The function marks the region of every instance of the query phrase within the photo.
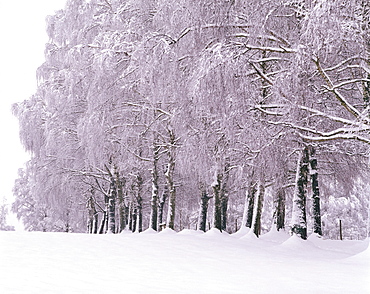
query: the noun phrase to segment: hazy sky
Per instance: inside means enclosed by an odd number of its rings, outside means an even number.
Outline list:
[[[43,53],[45,44],[48,40],[46,32],[46,24],[45,20],[46,16],[54,13],[54,11],[64,8],[66,0],[18,0],[16,1],[0,1],[0,30],[1,34],[0,49],[0,130],[1,137],[0,146],[0,204],[4,196],[8,199],[8,203],[12,203],[12,189],[15,178],[16,179],[18,169],[27,161],[28,157],[20,143],[18,137],[18,123],[16,119],[11,113],[11,106],[13,103],[23,101],[32,95],[36,89],[36,68],[41,65],[44,59]]]

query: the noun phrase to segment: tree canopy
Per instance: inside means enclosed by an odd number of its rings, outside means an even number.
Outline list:
[[[337,220],[344,219],[347,237],[362,238],[367,235],[369,198],[367,194],[369,173],[367,164],[370,139],[369,101],[370,97],[370,39],[369,2],[356,0],[244,1],[81,0],[68,0],[64,9],[47,18],[47,30],[50,39],[45,48],[45,61],[37,71],[39,84],[36,94],[12,108],[20,123],[20,140],[32,156],[26,168],[20,172],[14,188],[16,199],[13,208],[29,230],[60,231],[118,232],[124,229],[140,231],[148,227],[157,230],[166,226],[178,230],[186,227],[206,230],[210,226],[231,232],[243,225],[250,227],[257,236],[273,227],[279,229],[288,228],[305,239],[308,230],[334,239],[338,234]]]

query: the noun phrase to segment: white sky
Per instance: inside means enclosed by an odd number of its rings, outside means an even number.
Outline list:
[[[0,142],[0,204],[5,196],[10,204],[13,200],[12,195],[12,189],[14,181],[17,177],[17,171],[28,160],[28,156],[25,152],[19,141],[18,132],[18,124],[17,120],[11,113],[11,105],[16,102],[20,102],[31,96],[36,91],[36,69],[44,62],[44,57],[43,53],[45,44],[48,40],[46,32],[46,24],[45,20],[46,16],[54,13],[54,11],[64,8],[66,0],[21,0],[11,1],[0,1],[0,119],[0,137],[2,138]]]

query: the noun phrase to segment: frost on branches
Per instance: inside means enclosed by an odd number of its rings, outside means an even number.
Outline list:
[[[368,185],[369,171],[367,164],[370,139],[369,92],[370,79],[369,2],[356,0],[334,1],[191,1],[69,0],[64,9],[47,18],[47,30],[50,40],[45,49],[45,61],[36,72],[40,86],[32,97],[12,107],[20,123],[20,140],[32,156],[26,168],[20,172],[14,188],[16,199],[12,209],[30,230],[100,233],[116,233],[127,230],[140,232],[149,227],[154,230],[191,228],[205,231],[213,227],[221,231],[233,232],[247,226],[258,236],[271,229],[288,230],[304,239],[313,232],[331,238],[337,236],[339,219],[346,219],[348,238],[365,238],[370,232],[358,228],[368,221],[369,195],[358,187]],[[341,207],[351,207],[350,217]]]

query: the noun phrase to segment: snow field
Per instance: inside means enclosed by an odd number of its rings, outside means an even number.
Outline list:
[[[149,230],[139,234],[125,232],[118,235],[99,235],[27,232],[0,232],[0,293],[172,293],[312,293],[370,293],[370,258],[369,241],[339,241],[325,240],[312,236],[306,241],[290,236],[283,232],[271,232],[258,239],[247,230],[231,235],[212,229],[206,233],[188,230],[177,233],[167,229],[160,233]]]

